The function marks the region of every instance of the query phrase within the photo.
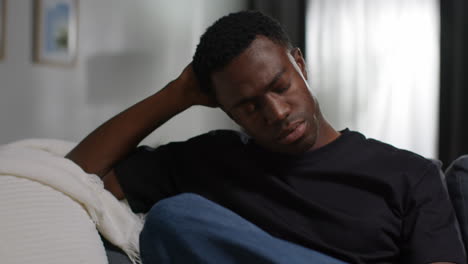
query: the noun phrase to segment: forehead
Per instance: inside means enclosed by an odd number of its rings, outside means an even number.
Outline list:
[[[218,99],[221,104],[238,100],[245,96],[255,96],[257,92],[262,90],[273,80],[276,75],[290,65],[290,61],[287,48],[277,44],[265,37],[259,36],[252,43],[249,47],[222,70],[212,74],[212,81]]]

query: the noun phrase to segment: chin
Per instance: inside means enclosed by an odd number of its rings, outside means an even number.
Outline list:
[[[277,146],[283,150],[281,152],[294,155],[299,155],[314,149],[315,144],[316,145],[318,134],[318,132],[316,128],[318,127],[317,125],[312,123],[313,127],[309,126],[308,125],[307,130],[303,136],[295,142],[292,143],[288,145],[285,145]],[[311,124],[310,121],[309,124]]]

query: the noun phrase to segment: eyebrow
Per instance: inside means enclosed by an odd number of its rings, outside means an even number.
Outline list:
[[[276,83],[286,71],[286,69],[284,68],[282,69],[281,69],[265,87],[267,89],[274,86]],[[230,109],[235,108],[243,104],[252,100],[258,96],[253,96],[251,97],[246,97],[242,99],[233,106]]]

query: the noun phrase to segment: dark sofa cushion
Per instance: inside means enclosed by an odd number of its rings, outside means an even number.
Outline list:
[[[451,164],[448,168],[445,173],[446,177],[446,182],[451,201],[452,201],[460,228],[461,236],[465,246],[465,250],[467,250],[468,236],[468,154],[460,157]]]
[[[126,254],[119,248],[115,246],[108,241],[101,235],[100,235],[105,249],[109,264],[132,264],[132,263]]]

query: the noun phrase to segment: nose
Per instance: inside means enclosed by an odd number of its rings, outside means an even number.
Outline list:
[[[273,124],[286,118],[287,118],[291,111],[291,107],[282,96],[274,93],[270,93],[265,96],[264,109],[263,113],[267,124]]]

